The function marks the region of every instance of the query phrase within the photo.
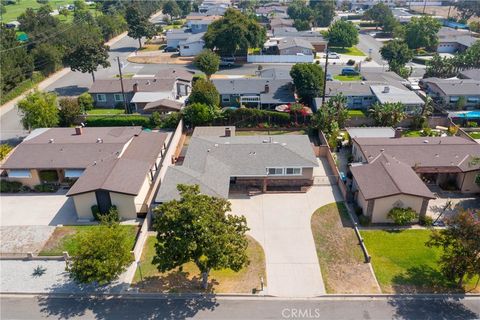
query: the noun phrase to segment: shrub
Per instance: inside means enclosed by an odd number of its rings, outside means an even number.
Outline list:
[[[371,57],[367,57],[366,56],[365,61],[368,62],[372,61],[372,58]]]
[[[423,226],[424,226],[428,227],[433,225],[433,218],[429,216],[423,216],[419,218],[419,223]]]
[[[182,114],[179,112],[174,112],[169,114],[161,121],[160,128],[167,129],[175,129],[180,121],[182,117]]]
[[[355,208],[355,213],[358,217],[362,215],[363,213],[363,209],[361,208],[363,207],[357,206]]]
[[[388,218],[394,221],[395,224],[398,225],[402,226],[412,222],[416,219],[418,218],[418,214],[411,208],[409,207],[407,208],[392,208],[387,215]]]
[[[293,122],[290,114],[281,112],[262,110],[250,108],[240,108],[238,109],[228,109],[223,112],[222,124],[227,125],[236,125],[240,127],[253,127],[258,126],[263,123],[267,123],[271,125],[285,126],[289,126]],[[310,123],[310,116],[304,116],[306,117],[299,116],[297,120],[303,120],[304,125]]]
[[[58,190],[58,186],[48,183],[43,184],[35,185],[34,188],[35,191],[38,192],[52,193],[57,191]]]
[[[371,222],[370,217],[366,216],[362,214],[357,218],[359,218],[359,222],[361,226],[369,226]]]
[[[13,147],[8,144],[1,144],[0,147],[0,160],[3,160],[10,152],[13,148]]]
[[[86,122],[88,127],[100,127],[123,126],[141,126],[147,128],[151,128],[152,124],[149,117],[137,115],[116,115],[118,116],[112,115],[114,116],[88,116]]]
[[[350,58],[347,62],[347,65],[351,66],[355,65],[355,60],[351,59]]]
[[[479,126],[478,125],[477,122],[473,121],[467,121],[466,126],[471,128],[475,128]]]
[[[100,213],[98,205],[95,205],[91,206],[91,211],[93,216],[96,221],[100,220]]]
[[[99,220],[101,224],[111,225],[120,222],[120,218],[117,207],[114,205],[112,205],[109,210],[106,214],[99,214],[98,216],[98,220]]]
[[[54,182],[58,181],[58,175],[56,170],[44,170],[39,172],[39,176],[41,181],[50,182]]]
[[[92,110],[94,107],[94,100],[92,96],[87,92],[83,92],[77,99],[78,103],[81,109],[84,111]]]
[[[3,193],[18,193],[21,189],[22,185],[20,182],[14,181],[0,180],[0,192]]]

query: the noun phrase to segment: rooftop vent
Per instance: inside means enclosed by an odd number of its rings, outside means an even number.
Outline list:
[[[436,155],[435,153],[435,157],[438,158],[439,156],[438,152]]]
[[[75,127],[75,134],[78,135],[82,135],[82,126],[79,126]]]
[[[424,145],[425,144],[429,143],[429,140],[423,140]]]
[[[54,143],[54,139],[52,137],[50,140],[49,138],[49,143]]]
[[[96,142],[99,143],[103,143],[103,139],[101,138],[97,138]]]
[[[214,144],[214,147],[218,147],[219,146],[216,142],[216,144]]]
[[[390,91],[390,90],[389,86],[385,86],[383,92],[384,93],[389,93]]]

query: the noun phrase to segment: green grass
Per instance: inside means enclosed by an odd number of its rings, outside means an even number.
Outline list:
[[[76,235],[81,234],[99,227],[95,225],[89,226],[71,226],[57,227],[39,254],[41,256],[61,256],[65,250],[67,252],[71,255],[75,255],[78,250],[78,243],[76,240]],[[133,250],[133,246],[134,248],[138,227],[135,225],[121,225],[120,227],[128,230],[130,236],[129,239],[130,245]]]
[[[437,263],[442,253],[442,249],[433,247],[432,249],[424,245],[429,238],[431,230],[411,230],[397,231],[369,230],[361,232],[367,248],[372,258],[371,262],[377,278],[383,292],[389,293],[394,292],[419,292],[430,293],[455,291],[453,284],[446,280],[444,276],[440,273]],[[477,279],[473,279],[466,286],[467,291],[472,289]],[[479,291],[480,287],[475,290]]]
[[[124,114],[125,110],[121,109],[94,109],[87,111],[87,114],[90,115],[113,115]]]
[[[346,48],[336,47],[331,47],[330,46],[329,51],[334,52],[341,54],[355,56],[367,56],[362,51],[357,48],[358,47],[353,46],[353,47]]]
[[[363,80],[363,77],[360,75],[336,75],[332,77],[336,80],[337,80],[345,82],[348,81],[359,81]]]
[[[422,136],[420,130],[408,130],[404,132],[403,131],[402,136],[407,137],[420,137]]]
[[[11,5],[5,5],[6,13],[2,14],[0,21],[7,23],[11,21],[15,20],[28,8],[38,9],[43,5],[39,3],[35,0],[21,0],[16,2],[18,3]],[[50,0],[49,3],[55,11],[60,6],[74,3],[74,0]]]
[[[471,132],[469,133],[470,137],[472,137],[474,139],[480,139],[480,132]]]
[[[349,117],[353,118],[354,117],[361,118],[366,117],[365,113],[363,112],[365,111],[359,110],[348,110],[348,113]]]
[[[134,77],[136,75],[133,73],[126,73],[122,74],[122,77],[125,79],[130,79]],[[120,76],[121,75],[117,74],[116,73],[115,78],[120,78]]]
[[[288,131],[286,130],[275,130],[273,129],[269,131],[254,131],[256,130],[248,131],[236,131],[235,135],[240,136],[244,136],[265,135],[303,135],[307,134],[305,130]]]
[[[19,96],[24,93],[24,92],[33,88],[39,83],[45,79],[45,77],[39,72],[34,72],[31,79],[26,80],[18,84],[16,87],[6,94],[1,96],[0,101],[0,105],[2,105],[7,102]]]

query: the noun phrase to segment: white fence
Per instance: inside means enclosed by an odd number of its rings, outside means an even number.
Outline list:
[[[298,62],[310,63],[314,61],[314,55],[247,55],[247,62],[252,63],[300,63]]]
[[[167,169],[172,163],[172,158],[175,152],[179,142],[183,133],[183,118],[179,123],[171,139],[167,146],[167,150],[165,154],[163,155],[163,159],[161,163],[161,166],[158,178],[161,181],[164,177]]]

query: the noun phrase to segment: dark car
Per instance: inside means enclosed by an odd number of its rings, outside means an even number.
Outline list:
[[[174,47],[166,47],[164,50],[164,52],[178,52],[179,50],[178,48]]]
[[[353,68],[343,68],[341,72],[341,75],[348,76],[352,76],[361,74],[358,71]]]

